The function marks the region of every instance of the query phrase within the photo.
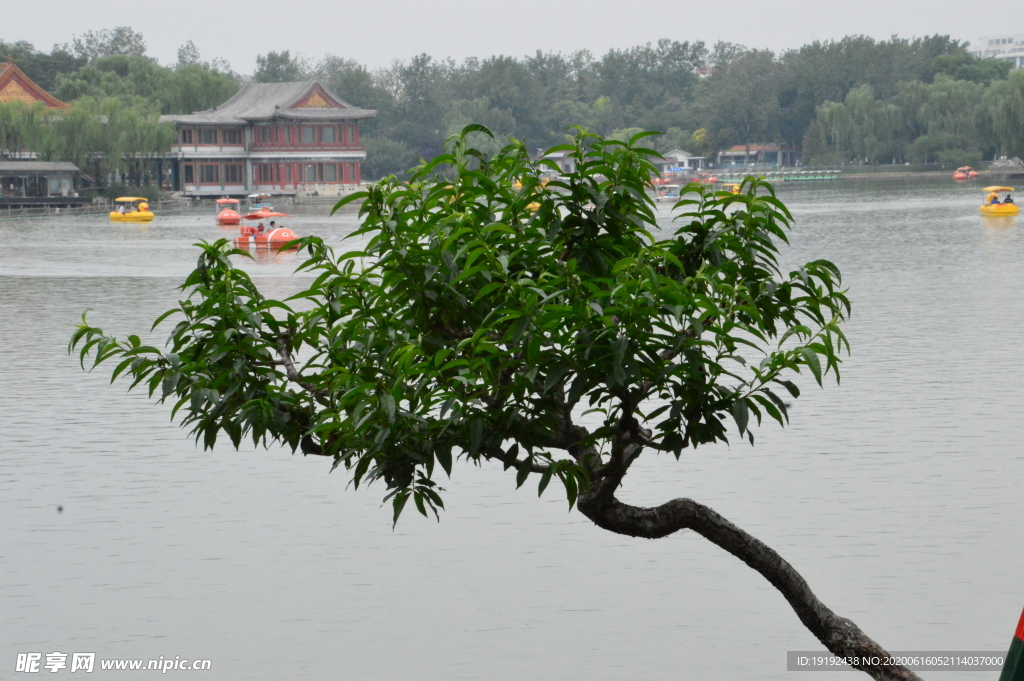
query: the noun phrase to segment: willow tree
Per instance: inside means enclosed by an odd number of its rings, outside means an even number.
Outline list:
[[[141,160],[152,158],[169,151],[175,138],[174,125],[160,121],[160,112],[158,103],[140,98],[129,99],[107,98],[100,100],[85,97],[75,102],[71,113],[55,124],[61,145],[55,153],[55,157],[71,160],[84,153],[86,162],[94,167],[98,178],[121,175],[129,171],[137,171]]]
[[[845,340],[840,327],[850,308],[835,265],[820,259],[785,274],[777,263],[777,245],[785,243],[791,216],[770,185],[748,177],[739,196],[692,186],[678,205],[678,227],[662,232],[648,188],[655,169],[638,135],[624,144],[583,133],[562,148],[574,157],[577,170],[544,184],[545,161],[534,162],[523,144],[511,143],[490,159],[467,144],[469,133],[490,134],[475,124],[448,142],[447,153],[417,169],[408,184],[389,178],[337,204],[360,199],[364,250],[337,254],[317,237],[301,240],[307,257],[299,269],[315,275],[293,304],[264,296],[245,272],[232,266],[229,243],[202,244],[197,269],[184,281],[181,303],[156,320],[176,319],[166,350],[146,345],[135,335],[119,341],[83,320],[68,346],[84,364],[116,363],[112,378],[125,377],[167,404],[203,445],[211,448],[223,432],[236,447],[245,439],[324,457],[348,472],[355,487],[378,481],[386,487],[396,523],[410,501],[424,516],[444,508],[439,483],[458,463],[498,462],[522,487],[532,480],[540,493],[554,488],[598,527],[631,537],[658,538],[691,529],[748,564],[780,591],[803,622],[832,653],[852,657],[876,679],[916,679],[909,670],[879,663],[886,653],[850,621],[835,614],[817,599],[804,579],[779,554],[712,509],[686,497],[647,509],[622,502],[616,495],[638,458],[727,441],[729,430],[753,442],[753,428],[764,419],[787,423],[785,396],[800,395],[792,375],[808,371],[818,383],[838,371]]]
[[[1024,156],[1024,70],[1018,69],[1010,73],[1006,80],[993,82],[985,96],[985,101],[991,116],[994,135],[998,141],[999,149],[1005,154],[1011,156]]]
[[[115,98],[100,100],[84,97],[67,108],[49,109],[38,103],[31,105],[19,102],[0,104],[0,149],[35,152],[40,160],[73,162],[85,172],[92,165],[98,176],[123,173],[143,159],[151,159],[169,151],[175,137],[173,124],[159,122],[159,105],[141,98],[133,98],[128,101]]]
[[[0,104],[0,149],[8,152],[35,151],[51,144],[50,136],[51,131],[47,123],[47,114],[52,111],[39,102],[29,103],[14,101]]]

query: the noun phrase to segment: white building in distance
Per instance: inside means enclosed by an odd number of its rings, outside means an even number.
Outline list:
[[[976,41],[971,43],[968,49],[973,56],[981,58],[993,58],[1008,61],[1016,68],[1024,66],[1024,33],[1008,34],[996,36],[981,37]]]

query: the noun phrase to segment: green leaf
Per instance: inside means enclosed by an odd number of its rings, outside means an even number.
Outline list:
[[[533,456],[530,456],[519,466],[516,478],[516,487],[517,489],[524,484],[530,473],[533,460]]]
[[[464,137],[473,132],[480,132],[488,136],[493,139],[494,137],[493,133],[485,126],[480,124],[469,124],[463,128],[460,134]]]
[[[331,216],[347,204],[360,200],[364,200],[369,196],[368,192],[359,191],[361,192],[354,192],[344,197],[337,202],[336,202],[331,211]],[[249,255],[247,251],[245,255]]]
[[[732,412],[740,434],[742,436],[747,429],[749,418],[749,409],[746,399],[740,398],[733,403]]]
[[[800,348],[800,352],[804,359],[806,364],[811,371],[819,385],[822,386],[822,372],[818,355],[811,349],[807,347]]]
[[[787,380],[778,380],[777,378],[776,382],[784,386],[793,398],[799,398],[800,394],[800,391],[797,385],[791,381]]]
[[[434,449],[435,458],[450,479],[452,467],[452,453],[450,449],[443,447]]]
[[[408,500],[410,494],[410,490],[401,490],[394,496],[392,504],[393,506],[393,530],[397,525],[398,520]]]
[[[390,423],[395,423],[396,405],[393,395],[388,394],[383,394],[380,398],[380,403],[384,409]]]
[[[482,441],[484,424],[482,419],[475,417],[469,421],[470,449],[470,453],[475,454],[479,449]]]
[[[562,478],[566,491],[567,498],[570,510],[575,504],[578,497],[578,485],[576,479],[571,471],[567,471]]]
[[[548,486],[550,482],[553,475],[553,471],[551,467],[549,467],[542,472],[538,487],[538,497],[540,497]]]

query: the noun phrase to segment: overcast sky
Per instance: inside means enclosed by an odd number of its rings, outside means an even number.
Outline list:
[[[904,37],[943,34],[969,41],[1003,31],[1024,33],[1024,1],[995,0],[983,6],[963,0],[733,0],[709,3],[674,0],[636,0],[632,2],[545,0],[394,0],[367,2],[320,0],[252,0],[245,2],[218,0],[177,0],[173,2],[128,2],[113,0],[38,2],[4,0],[0,40],[27,40],[45,51],[86,31],[128,25],[145,34],[150,54],[166,65],[175,62],[178,46],[192,39],[206,60],[222,56],[240,73],[252,73],[257,54],[291,49],[315,60],[326,54],[338,54],[376,68],[424,52],[435,57],[455,57],[533,54],[536,50],[569,52],[587,48],[597,56],[612,48],[623,48],[664,38],[712,43],[721,40],[778,51],[858,33],[884,40],[894,33]]]

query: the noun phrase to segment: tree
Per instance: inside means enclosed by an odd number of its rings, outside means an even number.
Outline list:
[[[489,107],[506,112],[511,116],[514,125],[510,128],[504,124],[490,129],[503,133],[516,131],[519,137],[533,142],[546,139],[547,135],[541,123],[541,110],[540,99],[542,91],[533,73],[523,63],[511,57],[497,56],[483,61],[472,80],[474,93],[473,100],[489,101]],[[491,127],[490,123],[482,118],[468,122],[475,122]],[[464,104],[458,108],[465,110]]]
[[[162,114],[180,114],[211,109],[224,103],[238,92],[240,85],[235,75],[231,73],[226,63],[216,65],[216,59],[213,64],[204,62],[182,65],[169,72],[161,88],[154,94],[160,103]]]
[[[72,44],[65,44],[61,49],[89,62],[105,57],[119,55],[145,57],[147,47],[143,35],[126,26],[122,26],[111,29],[105,29],[97,31],[88,31],[80,36],[73,36]]]
[[[312,69],[308,61],[299,55],[292,57],[290,51],[286,50],[282,52],[270,52],[265,55],[258,55],[256,59],[257,63],[257,68],[253,76],[254,81],[264,83],[288,82],[305,80],[310,77]]]
[[[346,101],[362,108],[377,110],[379,115],[387,111],[393,103],[389,93],[374,82],[373,76],[364,66],[353,60],[327,54],[317,65],[315,73],[327,87]]]
[[[48,54],[36,50],[34,46],[26,41],[18,41],[14,43],[7,43],[0,40],[0,60],[13,61],[35,83],[47,91],[52,91],[55,86],[57,74],[73,72],[85,64],[86,60],[76,57],[62,48],[55,46],[52,52]]]
[[[787,406],[777,391],[799,396],[790,376],[807,370],[819,384],[832,372],[838,381],[839,351],[847,344],[839,325],[850,310],[836,266],[820,259],[784,275],[777,262],[777,243],[784,243],[791,216],[769,184],[748,177],[739,196],[693,186],[680,204],[680,227],[664,238],[656,237],[656,210],[647,191],[654,168],[639,135],[624,143],[581,133],[566,148],[576,159],[577,171],[545,184],[540,177],[548,162],[533,162],[524,144],[512,143],[491,159],[466,144],[469,133],[490,134],[481,126],[469,126],[447,144],[447,153],[416,169],[408,185],[389,178],[338,203],[362,200],[360,235],[370,236],[365,251],[337,255],[315,236],[299,242],[309,255],[299,269],[318,275],[295,305],[267,298],[229,258],[242,254],[223,241],[203,245],[196,270],[184,281],[185,299],[155,322],[176,317],[167,352],[143,344],[137,335],[120,342],[83,320],[68,346],[83,363],[117,362],[114,373],[160,397],[207,448],[224,433],[236,447],[245,438],[329,458],[350,473],[354,486],[383,481],[396,523],[409,500],[425,516],[443,509],[440,481],[457,462],[500,461],[521,486],[533,477],[541,494],[554,482],[578,510],[603,529],[629,536],[658,538],[689,528],[746,562],[779,589],[808,628],[835,654],[858,657],[857,666],[878,679],[917,679],[910,671],[867,660],[886,653],[854,625],[819,602],[801,576],[775,552],[712,510],[690,499],[675,499],[655,508],[633,507],[615,497],[637,457],[659,451],[679,457],[684,449],[727,440],[728,421],[753,443],[753,425],[766,417],[785,425]]]
[[[818,108],[812,134],[805,137],[805,155],[813,162],[857,160],[873,163],[900,162],[905,156],[918,163],[937,162],[955,165],[980,162],[983,150],[994,150],[991,113],[984,105],[986,86],[972,81],[954,80],[941,73],[928,84],[915,81],[900,84],[896,95],[886,100],[876,99],[873,87],[861,85],[849,90],[844,103],[827,101]],[[998,89],[996,84],[987,89]]]
[[[936,75],[944,74],[956,80],[965,80],[988,85],[994,80],[1000,80],[1005,79],[1013,67],[1011,63],[1005,60],[974,57],[964,49],[960,49],[959,51],[940,55],[933,60],[932,69]]]
[[[991,116],[993,129],[1000,150],[1005,154],[1012,156],[1024,156],[1024,70],[1018,69],[1011,73],[1006,80],[993,82],[989,90],[985,95],[985,102]]]
[[[239,85],[233,74],[225,73],[202,61],[190,62],[193,56],[198,60],[198,52],[188,53],[186,44],[179,52],[179,64],[173,69],[161,66],[146,57],[116,55],[97,59],[72,74],[58,74],[56,94],[67,101],[88,97],[99,99],[117,97],[129,102],[135,98],[142,97],[157,102],[163,114],[181,114],[212,108],[226,101],[238,91]]]
[[[168,152],[175,137],[174,124],[159,121],[159,111],[152,102],[141,98],[108,98],[100,100],[85,96],[68,108],[59,110],[47,109],[40,102],[30,105],[20,102],[0,104],[0,149],[35,151],[41,161],[71,161],[84,171],[101,180],[135,170],[137,178],[140,160]]]
[[[170,70],[143,56],[116,54],[95,59],[74,73],[57,75],[55,95],[66,101],[72,101],[86,96],[96,98],[116,97],[129,98],[135,97],[154,98],[161,92]]]
[[[177,67],[179,68],[190,65],[201,64],[201,55],[198,48],[193,41],[189,40],[178,49],[177,54]]]
[[[942,55],[963,52],[963,48],[948,36],[935,35],[910,41],[893,36],[889,41],[878,42],[866,36],[847,36],[839,41],[815,42],[781,55],[782,66],[779,89],[779,104],[782,110],[782,136],[789,144],[798,145],[807,132],[815,116],[815,109],[827,101],[843,102],[850,90],[859,85],[869,85],[879,97],[885,99],[894,95],[899,83],[912,81],[929,82],[944,62],[935,60]]]
[[[417,160],[414,152],[401,142],[386,138],[368,137],[362,139],[366,150],[366,158],[362,165],[362,174],[369,179],[376,179],[389,175],[403,175]]]
[[[471,124],[480,124],[486,127],[493,133],[493,137],[480,134],[473,142],[475,148],[489,155],[494,155],[504,147],[510,137],[517,133],[517,121],[511,111],[492,106],[488,97],[481,97],[471,100],[460,100],[451,103],[448,113],[444,116],[444,124],[448,137],[458,134],[460,130]]]
[[[610,97],[616,104],[633,105],[641,109],[651,108],[671,98],[686,98],[698,81],[698,74],[705,66],[708,55],[705,45],[701,42],[692,44],[661,39],[654,47],[649,44],[624,50],[611,50],[593,66],[596,76],[595,86],[598,90],[597,94]]]
[[[752,143],[762,143],[771,140],[779,130],[780,110],[777,95],[778,64],[770,51],[751,50],[738,52],[734,45],[724,49],[717,45],[712,59],[717,63],[712,74],[705,82],[707,93],[703,104],[709,127],[719,130],[732,130],[747,148],[747,156]]]

